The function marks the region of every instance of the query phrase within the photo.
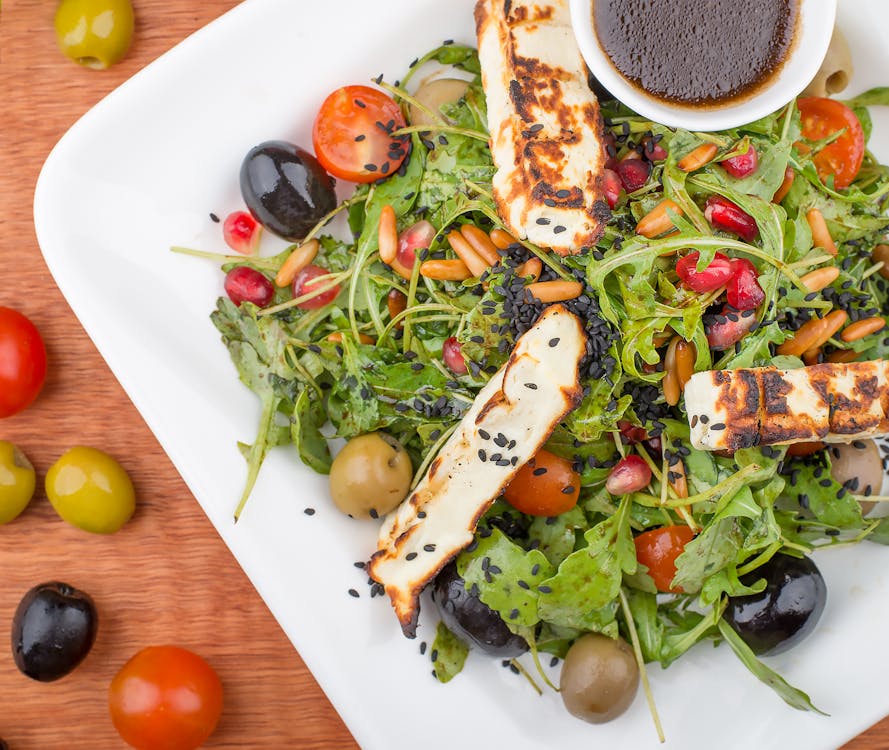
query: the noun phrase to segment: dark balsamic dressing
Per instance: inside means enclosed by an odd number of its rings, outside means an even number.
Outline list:
[[[761,88],[779,71],[793,44],[799,15],[798,0],[623,0],[591,0],[594,31],[601,47],[619,73],[632,84],[654,98],[683,105],[702,107],[743,100]]]

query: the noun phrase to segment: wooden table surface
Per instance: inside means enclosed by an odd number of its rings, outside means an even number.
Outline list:
[[[0,305],[14,307],[29,316],[41,330],[48,348],[49,372],[44,390],[33,407],[0,423],[0,438],[17,442],[37,467],[39,488],[46,470],[61,453],[74,444],[90,445],[113,453],[133,477],[140,504],[135,518],[120,532],[107,538],[91,535],[68,526],[54,514],[40,488],[29,509],[15,522],[0,529],[0,633],[5,631],[21,596],[36,583],[60,579],[90,592],[98,605],[101,624],[98,640],[88,659],[70,676],[51,685],[33,682],[16,671],[8,646],[0,646],[0,734],[14,750],[101,750],[125,747],[109,722],[106,688],[119,667],[142,646],[171,642],[198,651],[218,670],[225,687],[224,715],[207,748],[312,748],[329,750],[356,747],[353,739],[260,599],[63,300],[41,257],[32,222],[32,197],[39,170],[51,148],[70,125],[111,90],[195,30],[235,5],[235,0],[172,3],[167,0],[134,0],[137,16],[136,41],[125,60],[104,73],[77,68],[57,50],[52,26],[56,0],[7,0],[0,21],[0,229]],[[889,719],[847,745],[845,750],[872,750],[889,747]]]

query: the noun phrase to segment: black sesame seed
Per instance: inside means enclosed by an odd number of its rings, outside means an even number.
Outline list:
[[[532,390],[537,390],[538,386],[534,383],[525,383],[524,386],[529,389]]]
[[[311,516],[315,514],[315,509],[310,507],[308,507],[304,509],[304,514],[308,516]]]
[[[348,589],[348,593],[351,597],[355,598],[359,598],[361,596],[360,595],[358,591],[352,588]]]
[[[712,425],[711,425],[710,429],[716,431],[720,431],[726,429],[726,424],[724,423],[716,423]]]
[[[220,222],[220,218],[216,214],[211,212],[208,217],[215,223],[219,223]]]
[[[419,651],[421,655],[424,655],[427,649],[427,644],[425,641],[421,642],[419,647]]]
[[[552,590],[550,586],[544,585],[540,585],[542,586],[538,586],[538,592],[540,593],[547,594],[552,592]]]
[[[418,553],[414,552],[409,552],[405,557],[406,560],[410,561],[414,559],[418,556]]]
[[[559,344],[560,340],[558,337],[557,337],[550,339],[548,343],[551,348],[555,347]]]
[[[481,438],[485,440],[489,440],[491,436],[490,435],[487,431],[483,429],[478,429],[478,433]]]

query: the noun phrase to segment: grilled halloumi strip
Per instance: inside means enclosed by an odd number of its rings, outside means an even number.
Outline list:
[[[479,0],[475,12],[482,77],[487,102],[488,124],[493,161],[497,169],[493,179],[493,193],[500,216],[515,235],[564,255],[575,253],[596,243],[610,214],[604,195],[602,171],[607,157],[598,102],[588,84],[587,70],[572,31],[567,0]]]
[[[692,443],[696,448],[706,450],[732,450],[759,445],[777,445],[811,441],[846,442],[863,437],[874,437],[889,433],[889,362],[880,360],[871,362],[824,364],[790,370],[779,370],[773,367],[701,372],[691,377],[685,388],[685,403],[690,422]]]
[[[548,439],[556,425],[579,403],[582,393],[577,371],[587,343],[580,320],[559,304],[547,308],[535,325],[521,337],[507,363],[491,378],[409,497],[383,521],[377,551],[367,567],[372,578],[385,586],[406,636],[414,638],[421,591],[440,569],[472,540],[477,522],[508,482]]]

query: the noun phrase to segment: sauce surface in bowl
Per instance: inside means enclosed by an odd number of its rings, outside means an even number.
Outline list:
[[[670,102],[692,106],[704,106],[742,100],[757,91],[777,73],[792,47],[797,26],[799,0],[615,0],[591,0],[594,31],[601,47],[617,71],[633,85],[653,97]]]

